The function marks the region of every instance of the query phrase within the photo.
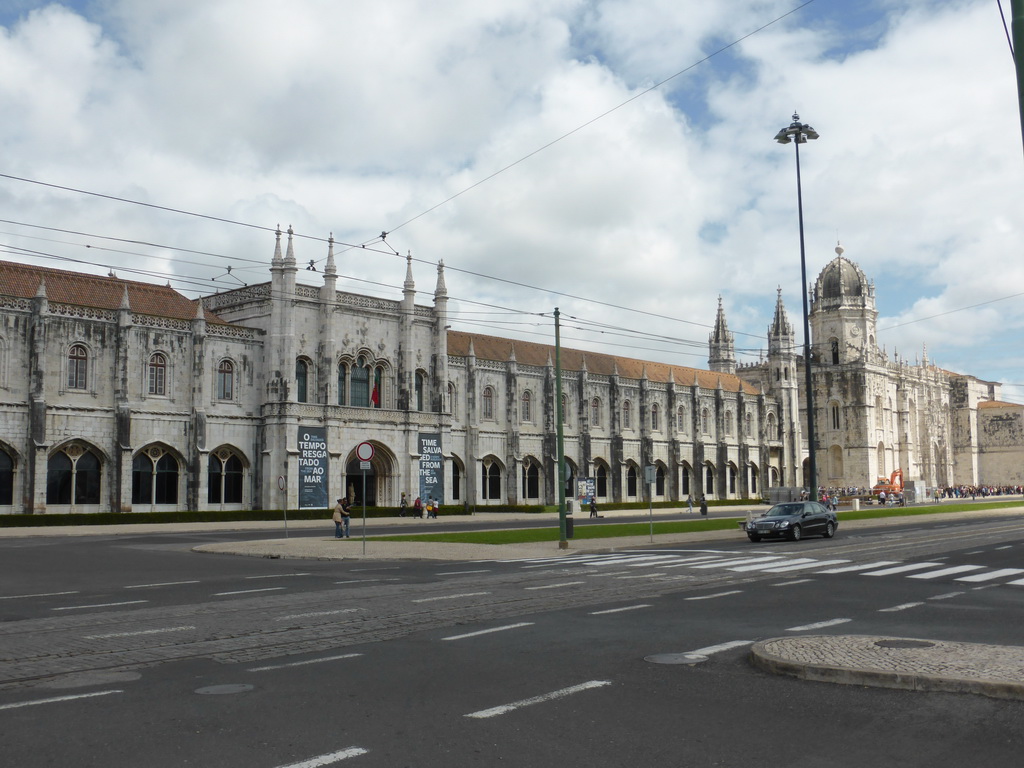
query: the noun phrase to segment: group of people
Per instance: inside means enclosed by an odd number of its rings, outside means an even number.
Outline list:
[[[437,518],[440,504],[433,496],[429,496],[424,504],[422,497],[416,497],[411,508],[411,516],[419,518]],[[399,517],[406,517],[409,512],[409,508],[407,494],[403,492],[401,496],[399,512]]]

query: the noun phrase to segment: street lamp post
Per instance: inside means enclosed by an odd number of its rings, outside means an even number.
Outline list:
[[[799,146],[809,140],[815,140],[820,136],[811,126],[799,122],[799,114],[793,113],[793,123],[778,132],[774,139],[781,144],[794,143],[796,154],[796,166],[801,273],[801,290],[803,301],[804,358],[805,376],[805,395],[807,418],[809,465],[808,487],[813,499],[817,499],[817,480],[815,446],[814,405],[811,365],[811,349],[809,327],[808,294],[803,220]]]

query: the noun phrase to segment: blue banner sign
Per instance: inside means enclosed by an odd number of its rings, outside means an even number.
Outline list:
[[[444,499],[444,464],[442,455],[441,438],[440,433],[419,433],[419,495],[424,505],[431,497],[440,504]]]
[[[326,429],[322,427],[300,427],[298,433],[298,509],[326,508],[330,506],[328,497],[329,459],[327,447]]]

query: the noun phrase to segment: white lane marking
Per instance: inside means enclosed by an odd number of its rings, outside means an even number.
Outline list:
[[[611,577],[629,573],[628,571],[617,571],[613,572],[593,572],[585,574],[585,575],[593,577]]]
[[[617,578],[621,580],[632,579],[653,578],[660,577],[664,577],[664,574],[658,572],[654,573],[638,574],[618,576]]]
[[[313,664],[333,661],[358,657],[364,655],[360,653],[350,653],[340,655],[280,664],[251,668],[246,671],[255,672],[267,671]]]
[[[63,696],[37,700],[0,705],[0,710],[4,710],[20,708],[30,706],[61,702],[94,697],[123,693],[123,690],[109,690],[80,694]]]
[[[591,612],[590,615],[598,615],[609,614],[640,609],[651,607],[651,604],[638,604],[635,605],[611,609],[607,609],[598,611]]]
[[[942,577],[956,573],[963,573],[969,571],[976,571],[982,569],[984,566],[966,565],[949,567],[935,571],[917,574],[911,574],[908,578],[925,580]]]
[[[709,656],[724,651],[739,647],[750,645],[754,641],[742,640],[731,641],[695,650],[686,652],[687,655],[692,655]]]
[[[779,567],[772,567],[764,569],[764,573],[782,573],[799,570],[804,570],[812,568],[816,568],[822,565],[831,565],[849,562],[848,560],[842,559],[835,560],[815,561],[808,563],[793,564]]]
[[[333,584],[339,585],[357,583],[370,583],[375,582],[382,581],[382,579],[354,579],[356,580],[337,581]]]
[[[761,563],[771,561],[778,562],[787,560],[782,556],[774,556],[752,557],[745,557],[716,561],[718,562],[704,563],[692,566],[695,569],[710,569],[728,566]]]
[[[931,600],[944,600],[963,595],[965,593],[961,591],[956,592],[946,593],[940,595],[934,596],[926,599]]]
[[[942,563],[930,562],[924,563],[914,563],[901,565],[876,571],[865,572],[860,575],[869,576],[882,576],[895,574],[915,570],[922,570],[928,568],[932,568],[940,565]]]
[[[976,583],[1019,574],[1024,572],[1022,569],[1010,568],[1006,568],[988,572],[962,577],[955,579],[956,581],[972,583]]]
[[[966,552],[965,555],[969,555],[980,554],[984,552],[984,550],[973,550],[975,551]]]
[[[351,757],[367,754],[368,750],[360,747],[350,747],[342,750],[279,767],[280,768],[321,768]]]
[[[224,596],[255,593],[262,592],[284,590],[286,587],[270,587],[272,588],[267,588],[243,590],[239,590],[214,593],[214,596]]]
[[[662,555],[664,556],[651,557],[641,561],[629,563],[629,567],[644,567],[656,565],[658,560],[665,562],[676,562],[676,557],[669,555]]]
[[[778,567],[779,562],[770,562],[748,565],[741,565],[727,568],[728,570],[736,572],[741,572],[760,571]],[[807,564],[812,567],[817,565],[820,561],[810,558],[798,558],[786,561],[788,565],[793,566]]]
[[[1005,582],[1009,585],[1024,585],[1024,579],[1019,579],[1013,581]]]
[[[426,598],[412,600],[413,603],[421,603],[441,600],[456,599],[468,597],[487,595],[491,594],[490,592],[484,591],[482,592],[477,592],[448,595]]]
[[[899,561],[879,561],[871,563],[854,565],[820,571],[821,574],[837,574],[867,570],[893,565]]]
[[[55,596],[60,596],[78,594],[80,593],[77,591],[63,591],[65,592],[42,593],[35,594],[17,595],[0,596],[0,600],[22,599]]]
[[[192,584],[200,583],[200,580],[184,580],[186,581],[181,581],[158,583],[149,584],[129,585],[125,586],[124,589],[133,589],[150,588],[168,586]]]
[[[291,574],[281,574],[259,575],[244,577],[248,580],[260,579],[277,578],[300,577],[312,575],[309,573],[295,573]]]
[[[852,619],[846,618],[838,618],[795,627],[788,628],[784,631],[793,632],[807,631],[825,628],[845,623],[852,621]]]
[[[479,711],[465,715],[467,717],[482,719],[501,715],[528,706],[560,698],[591,689],[611,685],[611,681],[594,680],[581,684],[527,699]]]
[[[694,563],[722,560],[721,556],[716,555],[712,556],[701,556],[689,557],[675,560],[661,565],[658,567],[667,568],[691,567]]]
[[[490,569],[480,569],[478,570],[470,570],[447,572],[442,572],[435,574],[439,576],[456,575],[468,574],[487,573],[491,572]]]
[[[919,606],[925,604],[922,602],[910,602],[883,609],[879,609],[878,613],[879,612],[896,612]]]
[[[789,586],[806,583],[815,581],[812,579],[807,578],[803,579],[799,579],[776,583],[769,586],[776,587],[782,587]]]
[[[1013,547],[1013,545],[1003,545],[1005,546],[1000,546],[995,548],[998,552],[998,550],[1002,550],[1009,549]]]
[[[699,596],[689,597],[684,599],[689,601],[711,599],[741,593],[743,590],[733,590],[729,591]]]
[[[127,601],[101,604],[96,604],[77,606],[73,606],[53,608],[50,610],[57,611],[74,610],[94,608],[111,607],[126,605],[137,604],[149,602],[148,600],[135,600],[131,601]]]
[[[101,639],[123,637],[138,636],[163,633],[185,631],[195,630],[196,626],[180,626],[176,627],[147,630],[125,632],[95,635],[85,636],[85,639]]]
[[[319,611],[295,614],[274,618],[275,621],[283,621],[292,619],[331,615],[355,612],[363,610],[358,608],[351,608],[347,609],[341,609],[326,611]]]
[[[584,581],[572,581],[570,582],[566,582],[555,584],[546,585],[529,587],[525,587],[526,590],[538,590],[560,588],[587,583]]]
[[[442,640],[447,641],[464,639],[497,632],[533,625],[533,622],[523,622],[515,624],[501,626],[464,634],[441,638]]]

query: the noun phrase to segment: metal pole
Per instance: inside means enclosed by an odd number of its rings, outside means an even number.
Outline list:
[[[364,468],[362,471],[362,553],[365,557],[366,551],[366,471]]]
[[[557,306],[554,311],[555,329],[555,371],[556,453],[558,485],[559,513],[559,549],[568,549],[567,534],[566,506],[565,489],[565,467],[563,434],[562,391],[560,356],[560,328],[559,323],[560,313]]]
[[[1024,51],[1024,0],[1011,0],[1011,32],[1017,82],[1019,110],[1022,129],[1022,139],[1024,139],[1024,55],[1017,57],[1015,53],[1019,50]]]
[[[795,140],[798,202],[798,212],[801,270],[801,289],[803,304],[804,356],[809,465],[809,476],[808,481],[811,500],[817,500],[817,483],[815,446],[814,405],[811,364],[811,349],[809,327],[808,288],[806,265],[800,163],[799,149],[801,137],[797,136]]]

